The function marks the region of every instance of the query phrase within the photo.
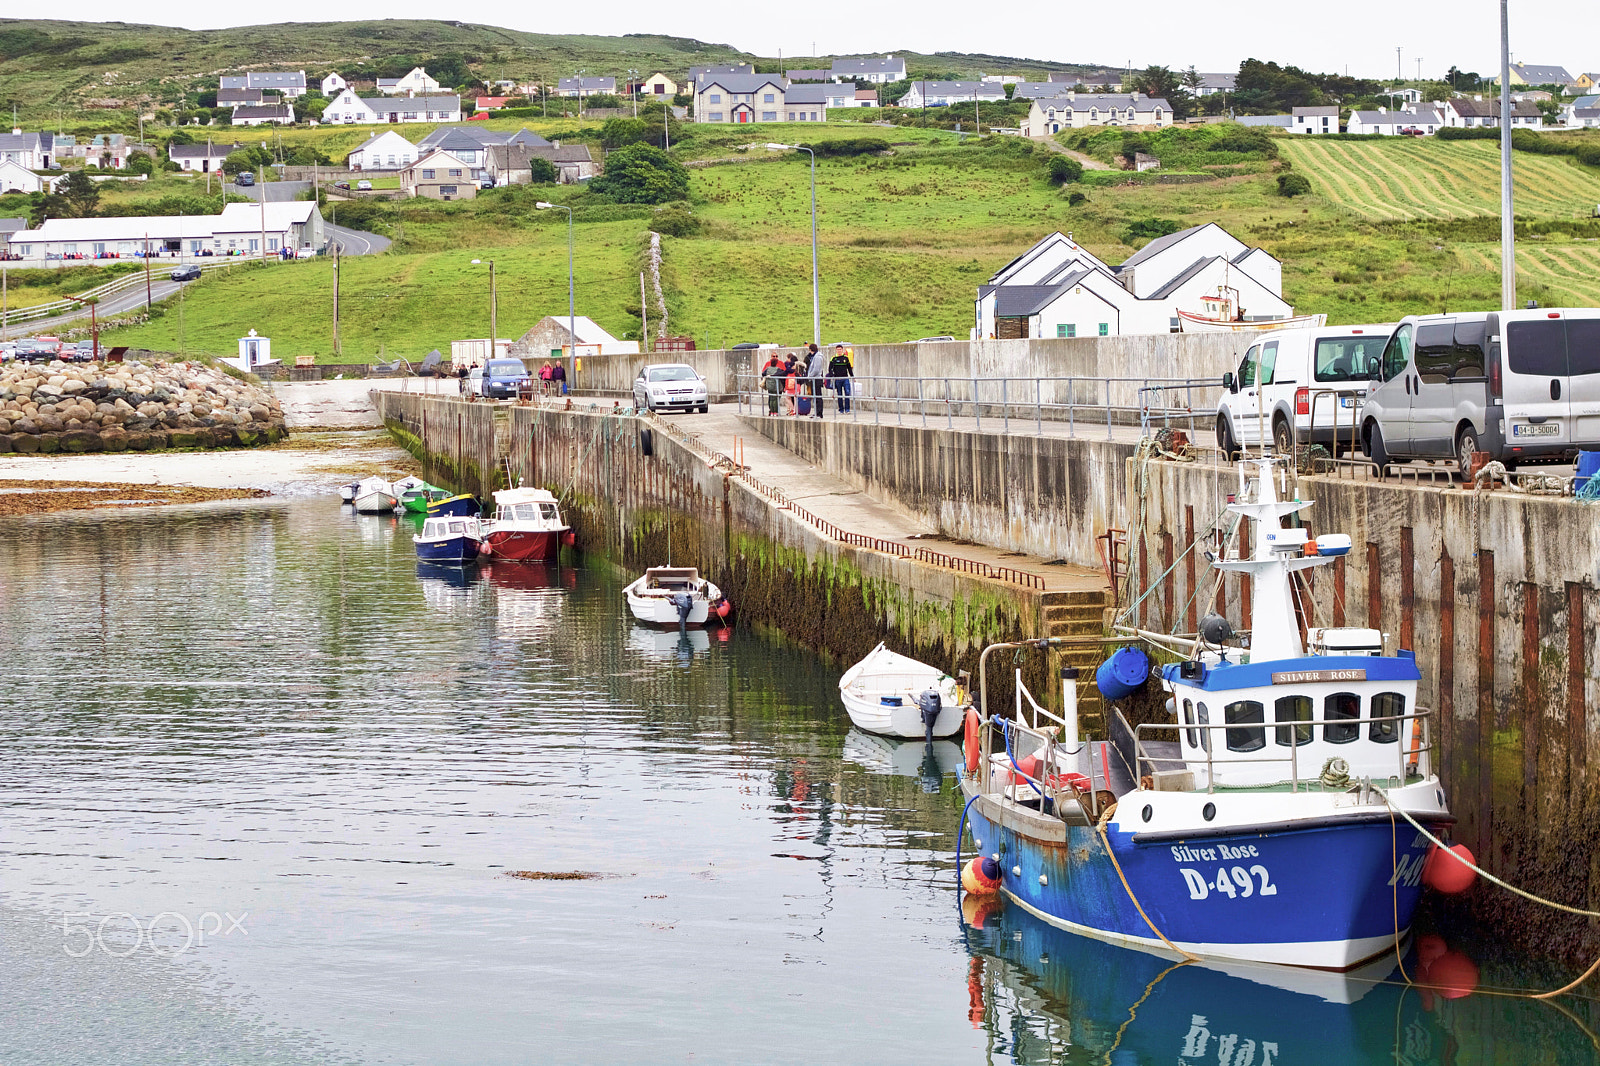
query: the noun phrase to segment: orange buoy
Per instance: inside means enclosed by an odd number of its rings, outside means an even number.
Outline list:
[[[964,865],[961,876],[961,884],[968,893],[975,896],[985,896],[995,894],[1000,886],[1001,872],[997,862],[990,857],[975,857]]]
[[[1440,849],[1435,846],[1430,851],[1423,865],[1422,880],[1427,887],[1443,894],[1452,895],[1461,893],[1471,887],[1476,878],[1476,870],[1442,854]],[[1448,850],[1470,863],[1474,862],[1474,856],[1464,844],[1457,844]]]
[[[963,899],[961,904],[963,917],[966,924],[976,929],[983,929],[986,922],[999,912],[1003,901],[996,895],[977,895],[968,893]]]
[[[965,718],[964,729],[964,745],[966,770],[969,775],[976,773],[978,767],[980,755],[980,718],[976,709],[969,707]]]
[[[1429,934],[1419,938],[1417,943],[1418,961],[1417,983],[1425,987],[1425,993],[1430,992],[1448,1000],[1464,998],[1475,992],[1479,979],[1479,971],[1475,963],[1463,953],[1450,949],[1442,939]]]

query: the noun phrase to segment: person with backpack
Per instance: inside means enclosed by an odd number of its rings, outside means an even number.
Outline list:
[[[830,386],[836,395],[836,409],[839,414],[849,413],[852,391],[853,366],[848,349],[841,343],[835,345],[834,353],[828,364],[827,372]]]
[[[776,353],[773,353],[760,371],[760,386],[767,394],[767,416],[779,415],[779,404],[782,391],[784,373],[783,366]]]
[[[809,361],[806,370],[808,382],[808,390],[812,398],[813,416],[819,419],[823,417],[824,396],[823,392],[826,379],[829,360],[820,350],[816,343],[812,343],[808,345]]]

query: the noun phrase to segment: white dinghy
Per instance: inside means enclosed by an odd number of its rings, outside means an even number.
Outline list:
[[[958,681],[942,671],[890,650],[881,642],[865,658],[845,672],[839,683],[841,698],[854,725],[863,731],[892,737],[933,739],[951,736],[961,728],[964,712],[969,702]]]

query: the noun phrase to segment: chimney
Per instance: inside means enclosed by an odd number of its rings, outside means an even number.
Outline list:
[[[22,131],[20,127],[13,127],[12,131],[12,135],[21,135]]]
[[[1386,114],[1387,110],[1385,106],[1380,105],[1377,109],[1378,114]]]

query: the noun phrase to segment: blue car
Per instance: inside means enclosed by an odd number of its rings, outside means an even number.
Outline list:
[[[520,388],[531,388],[532,378],[525,365],[519,359],[492,359],[484,367],[481,383],[481,395],[487,399],[516,399]]]

